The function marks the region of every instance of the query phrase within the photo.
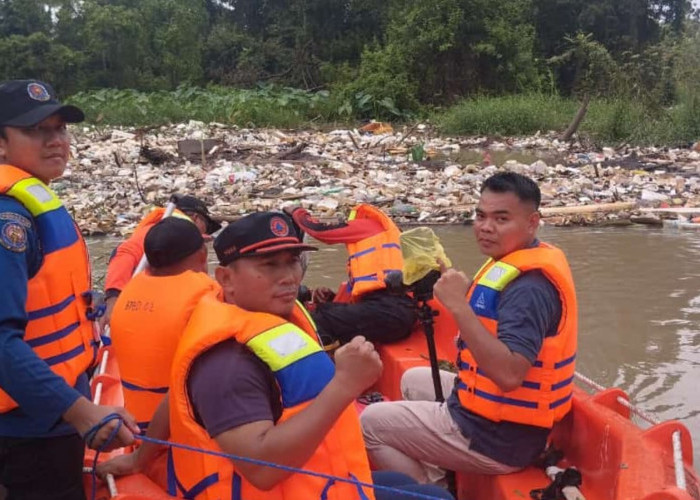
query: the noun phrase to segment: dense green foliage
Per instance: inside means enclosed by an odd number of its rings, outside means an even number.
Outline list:
[[[191,118],[261,125],[282,125],[361,118],[404,119],[422,115],[434,115],[446,131],[484,133],[527,133],[538,129],[564,129],[584,97],[594,102],[582,128],[606,140],[677,141],[700,135],[700,30],[690,0],[177,0],[0,0],[0,79],[35,77],[52,82],[59,91],[88,109],[91,119],[105,123],[150,124]],[[430,111],[457,103],[446,115]]]
[[[700,138],[700,101],[682,102],[668,109],[650,105],[638,100],[620,98],[595,100],[591,103],[586,120],[582,124],[581,131],[600,144],[612,144],[624,142],[632,144],[686,145]],[[560,131],[566,128],[579,105],[576,101],[555,96],[547,96],[540,94],[521,95],[465,100],[435,117],[443,132],[450,134],[502,136],[532,134],[539,132]]]
[[[271,126],[291,128],[314,121],[326,122],[333,119],[338,106],[329,96],[328,92],[322,91],[313,93],[297,89],[262,86],[255,89],[235,89],[224,87],[210,87],[206,89],[182,86],[172,91],[141,92],[130,89],[103,89],[96,91],[77,93],[68,101],[82,108],[96,125],[134,125],[138,126],[157,125],[195,120],[207,122],[234,123],[250,127]]]

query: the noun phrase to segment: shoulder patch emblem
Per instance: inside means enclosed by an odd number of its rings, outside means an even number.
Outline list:
[[[18,253],[21,253],[25,251],[27,247],[27,236],[25,228],[20,224],[16,222],[6,222],[0,231],[0,245],[11,251]]]
[[[0,212],[0,221],[4,220],[16,222],[28,229],[31,228],[32,225],[29,219],[22,215],[17,213],[11,212]]]

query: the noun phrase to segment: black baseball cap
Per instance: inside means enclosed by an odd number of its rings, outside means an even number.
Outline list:
[[[198,251],[204,244],[204,240],[197,226],[191,221],[176,217],[168,217],[155,224],[146,234],[144,242],[144,250],[150,266],[160,268],[174,265]]]
[[[277,212],[261,212],[248,215],[228,225],[216,238],[214,242],[214,249],[218,258],[220,265],[225,266],[239,258],[295,249],[304,250],[317,250],[316,247],[303,243],[301,237],[292,221],[286,214]]]
[[[65,122],[72,123],[82,122],[85,118],[83,111],[74,105],[64,105],[59,102],[53,89],[49,84],[36,80],[13,80],[0,83],[0,126],[30,127],[55,114],[59,114]]]
[[[207,224],[206,233],[210,235],[221,229],[221,224],[211,218],[211,216],[207,206],[202,200],[193,196],[176,194],[172,197],[175,202],[177,208],[184,212],[189,212],[198,214],[205,218]]]

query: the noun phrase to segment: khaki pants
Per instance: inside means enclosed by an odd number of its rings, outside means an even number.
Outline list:
[[[464,437],[449,413],[446,403],[436,403],[430,369],[421,367],[408,370],[401,379],[401,390],[405,401],[378,403],[368,406],[361,415],[363,433],[371,464],[376,470],[390,470],[407,474],[422,483],[443,483],[445,470],[487,474],[503,474],[515,472],[518,468],[499,463],[470,449],[470,440]],[[440,371],[443,394],[449,395],[454,385],[455,373]]]

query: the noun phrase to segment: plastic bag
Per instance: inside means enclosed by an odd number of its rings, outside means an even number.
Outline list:
[[[403,284],[410,285],[418,281],[424,277],[432,270],[439,270],[440,267],[437,260],[440,259],[450,268],[451,262],[447,256],[440,241],[431,228],[427,227],[418,227],[402,233],[400,237],[401,247],[404,260],[403,273]]]

